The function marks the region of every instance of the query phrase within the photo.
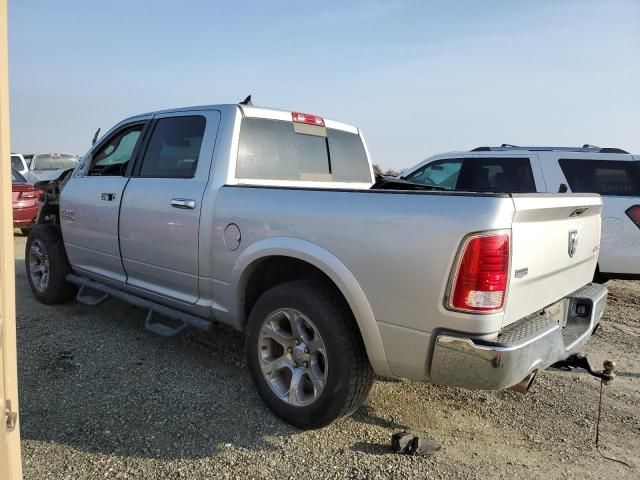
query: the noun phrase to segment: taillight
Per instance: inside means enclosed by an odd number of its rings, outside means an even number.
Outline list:
[[[33,190],[35,191],[25,191],[21,192],[18,198],[23,199],[30,199],[37,198],[40,192]]]
[[[634,223],[634,224],[640,228],[640,205],[635,205],[626,210],[626,213]]]
[[[457,310],[484,313],[499,311],[504,306],[508,278],[509,262],[509,235],[505,233],[498,234],[483,234],[467,238],[463,246],[451,290],[450,307]]]
[[[298,123],[302,123],[320,126],[325,126],[323,118],[313,115],[302,113],[296,112],[292,112],[292,121]]]

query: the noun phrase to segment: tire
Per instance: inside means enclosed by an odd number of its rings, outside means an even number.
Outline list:
[[[66,276],[72,272],[64,246],[60,230],[54,225],[37,225],[31,230],[27,239],[25,251],[25,267],[28,281],[34,296],[43,304],[57,304],[69,302],[75,297],[77,287],[66,280]]]
[[[246,332],[246,351],[248,367],[259,394],[266,405],[278,416],[288,423],[302,429],[311,429],[323,427],[344,416],[350,415],[360,407],[369,393],[373,380],[373,374],[362,339],[350,309],[335,290],[322,282],[307,280],[285,282],[269,289],[258,299],[249,316]],[[298,389],[291,389],[294,378],[299,378]],[[294,342],[297,337],[301,340],[299,346]],[[293,327],[294,323],[305,327]]]

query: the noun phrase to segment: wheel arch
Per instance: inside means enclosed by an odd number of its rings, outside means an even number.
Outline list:
[[[231,286],[235,296],[233,304],[236,311],[234,316],[239,324],[235,326],[243,330],[252,304],[258,298],[252,298],[253,293],[248,289],[256,279],[256,275],[260,276],[267,262],[283,265],[285,268],[295,266],[303,271],[296,276],[287,277],[286,280],[297,278],[307,278],[313,275],[320,275],[332,283],[345,300],[355,318],[371,364],[376,374],[384,376],[393,376],[387,361],[381,337],[373,311],[362,288],[353,274],[334,254],[314,243],[300,239],[288,237],[271,237],[257,242],[248,247],[238,258],[233,269]],[[267,288],[279,283],[278,274],[272,283],[266,282]]]

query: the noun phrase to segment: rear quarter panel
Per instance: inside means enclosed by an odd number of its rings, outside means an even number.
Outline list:
[[[337,259],[352,273],[366,297],[383,338],[384,347],[394,375],[425,379],[430,336],[433,330],[443,328],[484,333],[496,332],[502,324],[502,314],[486,315],[481,317],[453,312],[444,308],[443,301],[451,267],[460,243],[469,232],[509,228],[513,215],[513,203],[508,196],[454,195],[436,192],[331,191],[312,189],[227,186],[220,189],[216,203],[211,257],[215,258],[214,283],[231,285],[232,294],[223,308],[237,315],[238,292],[233,292],[234,268],[246,249],[266,238],[272,237],[301,239],[313,243]],[[235,223],[241,231],[242,239],[238,250],[230,251],[224,245],[224,229],[231,223]]]

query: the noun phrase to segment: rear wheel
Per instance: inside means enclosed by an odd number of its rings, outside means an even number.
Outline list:
[[[66,276],[72,272],[66,253],[60,231],[53,225],[38,225],[31,230],[26,243],[25,256],[25,264],[28,282],[33,293],[40,302],[47,304],[56,304],[71,301],[75,296],[77,287],[66,280]]]
[[[310,281],[291,281],[273,287],[261,296],[251,312],[247,327],[247,357],[249,369],[260,396],[270,409],[285,421],[299,428],[319,428],[354,412],[363,403],[372,385],[373,375],[362,340],[350,310],[335,290],[320,282]]]

